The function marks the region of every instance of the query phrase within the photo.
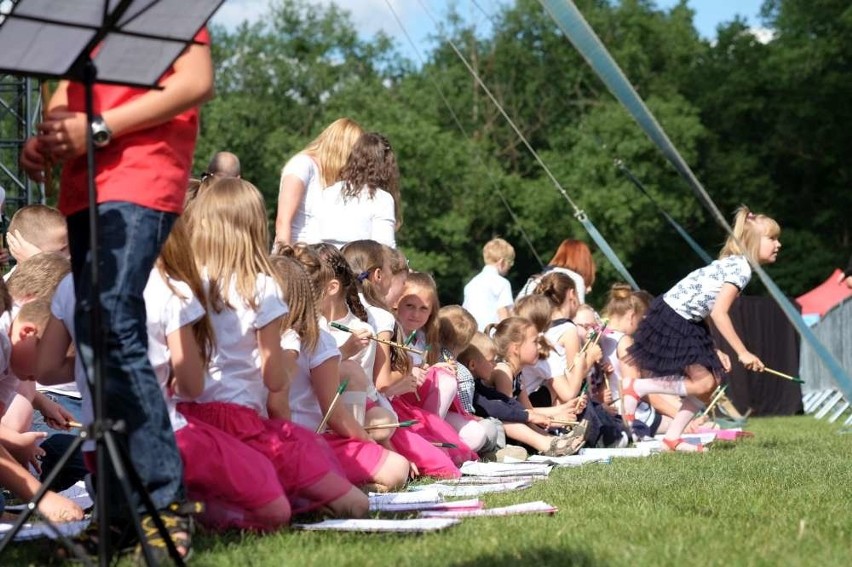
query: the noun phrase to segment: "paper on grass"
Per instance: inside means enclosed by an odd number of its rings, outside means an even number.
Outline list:
[[[604,448],[582,448],[578,454],[586,456],[609,457],[647,457],[653,454],[654,452],[648,448],[638,447],[632,448],[614,448],[610,449]]]
[[[414,492],[380,493],[372,493],[368,494],[370,511],[376,511],[389,510],[401,506],[407,506],[425,504],[433,504],[441,501],[442,497],[437,490],[425,490]]]
[[[462,464],[460,468],[463,475],[476,476],[492,476],[496,477],[511,476],[548,476],[553,466],[542,463],[530,463],[526,462],[512,463],[482,462],[477,462],[469,461]]]
[[[503,477],[485,476],[464,476],[458,479],[443,481],[442,484],[454,486],[461,485],[489,485],[506,483],[511,482],[519,482],[532,483],[545,480],[549,477],[539,476],[520,475],[522,476],[507,476]]]
[[[553,514],[557,512],[557,508],[542,501],[524,503],[502,507],[474,510],[431,511],[425,511],[420,513],[420,517],[433,518],[459,518],[474,517],[503,516],[529,514]]]
[[[418,518],[416,519],[331,519],[313,524],[294,524],[293,527],[310,531],[347,531],[377,533],[383,532],[388,533],[421,533],[441,530],[459,523],[459,519],[443,518]]]
[[[554,465],[558,467],[573,467],[580,466],[591,463],[611,463],[611,457],[598,455],[585,455],[578,454],[574,455],[569,455],[558,457],[550,457],[542,455],[531,455],[528,460],[540,463],[545,463]]]
[[[484,494],[493,493],[506,492],[528,488],[534,484],[530,481],[517,481],[513,482],[496,483],[484,485],[460,485],[432,484],[427,488],[438,490],[441,495],[445,497],[456,497],[465,498],[476,497]],[[411,490],[419,490],[419,487],[415,487]]]

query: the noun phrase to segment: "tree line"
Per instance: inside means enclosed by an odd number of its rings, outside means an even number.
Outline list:
[[[679,222],[714,257],[726,237],[645,135],[608,92],[535,0],[485,6],[492,25],[487,33],[471,28],[453,12],[446,17],[429,46],[420,46],[423,62],[407,60],[389,36],[361,37],[348,12],[337,5],[312,5],[303,0],[273,0],[263,19],[234,29],[213,28],[217,97],[205,107],[195,169],[200,172],[214,151],[226,149],[240,155],[244,176],[260,188],[274,217],[281,166],[330,122],[343,115],[389,137],[401,166],[404,222],[397,239],[414,268],[434,274],[444,303],[460,302],[462,285],[481,267],[481,245],[494,236],[502,236],[514,244],[518,257],[511,276],[516,288],[540,268],[534,250],[545,263],[562,239],[579,238],[594,246],[573,212],[449,44],[457,47],[544,160],[566,192],[590,218],[643,288],[658,294],[702,262],[666,222],[657,205]],[[700,38],[685,0],[670,10],[660,10],[651,0],[581,0],[576,3],[722,210],[731,212],[742,202],[777,219],[783,227],[781,257],[769,272],[788,295],[799,295],[847,262],[850,240],[852,126],[852,8],[846,0],[766,0],[761,15],[774,36],[763,43],[742,20],[721,25],[715,42]],[[595,252],[599,275],[591,300],[597,304],[618,276],[601,253]],[[651,198],[644,196],[614,163],[620,159],[641,182]]]

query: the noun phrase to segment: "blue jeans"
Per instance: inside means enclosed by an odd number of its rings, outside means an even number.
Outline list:
[[[184,500],[183,467],[160,388],[148,358],[147,347],[146,311],[143,294],[150,272],[177,215],[151,209],[127,202],[108,202],[98,205],[99,236],[98,241],[103,364],[102,368],[106,418],[125,422],[126,434],[115,437],[129,452],[131,463],[156,507],[160,509],[173,502]],[[91,385],[93,381],[93,342],[95,338],[90,319],[91,291],[91,268],[89,214],[87,210],[68,217],[69,244],[76,295],[75,329],[77,346]],[[113,515],[127,517],[126,501],[114,474],[110,472],[108,500]],[[136,494],[134,505],[141,513],[145,510]]]

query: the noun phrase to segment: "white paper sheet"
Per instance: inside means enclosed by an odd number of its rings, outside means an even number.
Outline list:
[[[438,490],[443,497],[454,497],[465,498],[476,497],[484,494],[493,493],[505,492],[529,488],[533,483],[529,481],[517,481],[513,482],[496,483],[484,485],[457,485],[435,484],[429,485],[430,489]],[[413,490],[419,489],[414,486]]]
[[[522,462],[517,463],[477,462],[469,461],[462,464],[460,468],[463,475],[474,476],[492,476],[496,477],[513,476],[548,476],[553,467],[549,464]]]
[[[523,503],[509,506],[485,509],[473,510],[431,511],[425,511],[420,513],[420,517],[431,518],[459,518],[474,517],[503,516],[529,514],[553,514],[557,512],[557,508],[550,505],[542,501]]]
[[[647,457],[653,454],[654,452],[647,448],[636,447],[632,448],[609,449],[603,448],[582,448],[578,454],[586,456],[607,457]]]
[[[459,519],[429,518],[395,520],[389,519],[331,519],[313,524],[293,524],[294,528],[312,531],[349,531],[374,533],[383,532],[406,533],[421,533],[441,530],[459,523]]]
[[[20,531],[16,535],[13,541],[24,541],[42,538],[58,539],[56,535],[46,522],[42,522],[28,523],[24,524]],[[55,523],[54,526],[59,532],[67,537],[73,537],[77,535],[87,527],[91,520],[88,519],[78,521],[61,523]],[[14,523],[8,523],[2,522],[0,525],[0,537],[12,528]]]
[[[606,464],[611,462],[611,457],[594,455],[570,455],[558,457],[549,457],[542,455],[531,455],[528,460],[533,462],[551,464],[560,467],[573,467],[580,466],[591,463],[601,463]]]

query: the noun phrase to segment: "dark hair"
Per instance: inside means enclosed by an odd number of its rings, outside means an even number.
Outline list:
[[[402,225],[401,200],[399,186],[399,171],[395,155],[387,138],[379,133],[363,133],[353,147],[339,177],[343,184],[341,192],[344,201],[357,197],[361,192],[363,187],[367,186],[370,197],[374,197],[377,190],[384,190],[392,196],[395,206],[396,230]]]
[[[348,307],[358,318],[365,322],[368,320],[367,312],[358,295],[357,280],[356,276],[351,269],[343,254],[333,245],[326,243],[319,243],[311,246],[317,253],[322,262],[330,268],[333,274],[333,278],[339,282]]]

